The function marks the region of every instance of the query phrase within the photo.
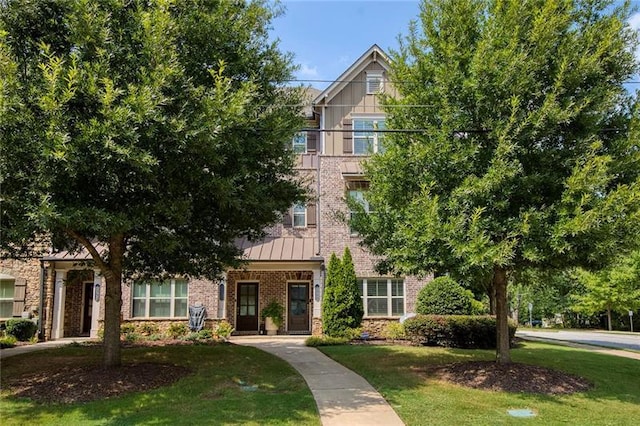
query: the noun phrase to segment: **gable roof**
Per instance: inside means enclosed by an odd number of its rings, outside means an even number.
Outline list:
[[[389,70],[390,59],[384,51],[376,44],[374,44],[330,85],[315,98],[313,102],[314,105],[328,102],[346,86],[352,80],[370,64],[370,63],[375,62],[381,65],[385,71]]]

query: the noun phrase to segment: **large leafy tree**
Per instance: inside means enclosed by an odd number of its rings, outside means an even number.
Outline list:
[[[590,315],[605,311],[607,315],[608,330],[612,330],[612,311],[625,315],[630,311],[634,311],[640,308],[640,252],[636,251],[630,255],[622,257],[611,265],[599,271],[593,272],[582,270],[576,272],[577,280],[583,285],[584,289],[582,293],[573,295],[573,310]]]
[[[392,55],[391,81],[398,92],[397,98],[385,98],[388,128],[403,130],[387,138],[388,152],[372,157],[366,168],[372,184],[367,199],[377,210],[354,225],[363,237],[363,243],[383,259],[379,269],[414,274],[450,270],[461,276],[490,276],[495,293],[498,330],[497,362],[510,363],[507,321],[507,285],[509,274],[525,267],[565,267],[569,265],[602,266],[620,251],[637,242],[640,199],[638,129],[632,118],[638,116],[623,85],[638,69],[633,55],[637,36],[627,25],[628,5],[613,8],[609,1],[547,0],[423,0],[419,21]]]
[[[56,249],[87,249],[106,281],[104,337],[104,365],[120,365],[120,334],[121,286],[124,277],[175,274],[215,277],[228,265],[236,264],[238,252],[233,240],[239,236],[259,237],[264,226],[275,222],[286,208],[304,196],[299,184],[292,177],[293,160],[285,144],[303,124],[301,114],[290,105],[300,104],[300,91],[285,87],[293,72],[290,57],[280,52],[276,43],[268,41],[268,27],[277,10],[261,1],[172,0],[90,1],[63,0],[11,1],[0,2],[0,124],[1,138],[0,185],[2,193],[2,249],[11,256],[31,250],[38,238],[46,238]]]

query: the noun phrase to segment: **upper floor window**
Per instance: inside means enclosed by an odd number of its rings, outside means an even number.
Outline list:
[[[299,154],[303,154],[307,153],[307,132],[299,132],[294,136],[292,144],[292,148],[294,153]]]
[[[371,213],[374,210],[366,199],[364,195],[366,190],[363,186],[358,189],[348,189],[348,198],[354,201],[361,206],[365,214]],[[353,207],[350,211],[350,224],[357,220],[357,215],[361,213],[361,210],[354,210]],[[352,235],[356,235],[358,233],[351,226],[350,231]],[[368,182],[365,183],[368,184]]]
[[[171,280],[135,283],[133,287],[133,317],[151,318],[155,317],[172,318],[183,318],[187,317],[188,307],[188,285],[186,280],[178,279],[171,279]]]
[[[376,94],[382,92],[384,89],[384,82],[382,73],[367,73],[366,78],[366,94]]]
[[[368,317],[375,316],[402,316],[405,312],[405,299],[404,282],[402,279],[388,278],[363,278],[358,280],[358,284],[363,301],[364,311],[364,315]]]
[[[0,318],[11,318],[13,314],[13,310],[15,282],[13,279],[2,279],[0,282]]]
[[[386,130],[385,121],[383,118],[353,118],[353,153],[356,154],[364,155],[384,152],[384,133],[378,132],[380,130]]]
[[[293,208],[293,227],[306,227],[306,213],[307,209],[304,204],[296,204]]]

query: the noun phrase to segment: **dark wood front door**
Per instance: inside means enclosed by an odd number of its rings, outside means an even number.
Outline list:
[[[293,332],[309,331],[309,283],[289,283],[288,288],[288,331]]]
[[[258,283],[238,283],[237,302],[236,331],[258,331]]]
[[[84,285],[83,315],[81,329],[81,334],[86,335],[90,334],[92,320],[93,292],[94,282],[85,282]]]

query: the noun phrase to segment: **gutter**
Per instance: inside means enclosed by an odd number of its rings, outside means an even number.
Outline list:
[[[44,302],[45,294],[44,294],[46,274],[45,273],[44,261],[42,258],[40,261],[40,297],[38,315],[38,334],[39,340],[44,340],[44,320],[43,322],[44,314],[43,310],[44,308]]]

